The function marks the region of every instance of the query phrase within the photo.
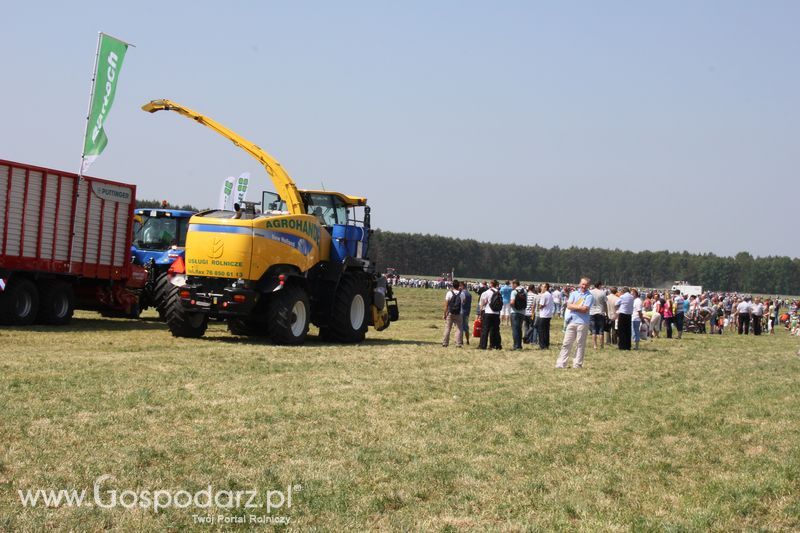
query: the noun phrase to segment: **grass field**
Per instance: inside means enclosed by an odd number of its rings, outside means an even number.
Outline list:
[[[484,352],[473,347],[441,349],[443,291],[398,290],[402,320],[358,346],[326,345],[313,337],[305,347],[285,348],[228,335],[223,324],[212,324],[205,339],[174,339],[160,322],[112,320],[81,312],[68,328],[0,329],[0,530],[207,530],[261,527],[217,522],[217,514],[249,521],[249,515],[288,518],[290,530],[511,530],[534,529],[616,530],[800,530],[800,412],[798,339],[785,335],[754,337],[686,335],[683,340],[645,342],[640,352],[587,351],[584,370],[554,371],[555,350]],[[112,492],[133,491],[139,503],[143,491],[258,491],[259,502],[271,491],[292,492],[292,505],[270,510],[243,508],[197,508],[124,508],[22,506],[18,490],[86,489],[91,502],[94,481],[105,474],[100,500],[108,506]],[[553,345],[560,342],[560,321],[553,326]],[[201,525],[193,515],[213,517],[213,525]],[[510,330],[503,329],[504,345],[510,348]]]

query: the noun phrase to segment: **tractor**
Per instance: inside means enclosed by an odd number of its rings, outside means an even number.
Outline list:
[[[243,209],[234,211],[216,209],[199,212],[189,219],[185,258],[174,265],[165,308],[165,318],[173,336],[197,338],[204,335],[210,318],[225,319],[231,332],[236,335],[265,336],[276,344],[297,345],[305,342],[311,324],[318,326],[322,340],[347,343],[361,343],[369,326],[381,331],[399,318],[397,302],[385,277],[377,273],[374,262],[369,259],[370,211],[366,198],[328,191],[298,189],[288,174],[276,160],[259,147],[208,117],[169,100],[154,100],[144,105],[143,110],[152,113],[164,110],[174,111],[220,134],[251,155],[265,168],[275,190],[263,191],[261,204],[246,203]]]
[[[131,249],[132,261],[146,269],[148,275],[146,284],[139,297],[139,312],[153,306],[163,320],[165,298],[169,286],[168,269],[178,257],[183,258],[189,219],[194,213],[193,211],[159,208],[155,209],[139,208],[134,211],[134,235]]]

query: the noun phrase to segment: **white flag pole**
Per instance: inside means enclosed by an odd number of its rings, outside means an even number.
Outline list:
[[[89,121],[91,114],[91,109],[94,98],[95,86],[100,45],[103,33],[98,31],[98,37],[97,46],[91,81],[90,97],[88,102],[86,122],[84,135],[82,139],[81,156],[81,160],[78,174],[79,176],[79,184],[83,177],[83,166],[85,154],[84,149],[89,127]]]
[[[98,38],[94,64],[92,72],[90,95],[87,108],[87,114],[84,135],[82,139],[81,155],[81,159],[78,172],[78,182],[75,191],[75,198],[76,206],[80,193],[80,187],[83,181],[83,175],[85,140],[88,133],[89,125],[89,121],[91,114],[91,109],[94,97],[95,86],[101,39],[102,39],[102,32],[98,32]],[[70,239],[71,244],[69,254],[69,270],[71,270],[75,244],[74,231]]]

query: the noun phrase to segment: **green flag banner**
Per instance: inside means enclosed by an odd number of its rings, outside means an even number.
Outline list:
[[[82,157],[81,174],[85,172],[94,161],[104,150],[108,142],[104,127],[107,117],[113,103],[120,71],[128,44],[102,33],[99,38],[98,49],[94,82]]]

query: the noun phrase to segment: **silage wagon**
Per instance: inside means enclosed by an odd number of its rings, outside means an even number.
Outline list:
[[[49,324],[64,324],[70,320],[76,308],[133,316],[138,314],[138,296],[146,281],[145,269],[131,263],[132,226],[136,187],[132,185],[24,164],[0,159],[0,323],[8,325]]]

